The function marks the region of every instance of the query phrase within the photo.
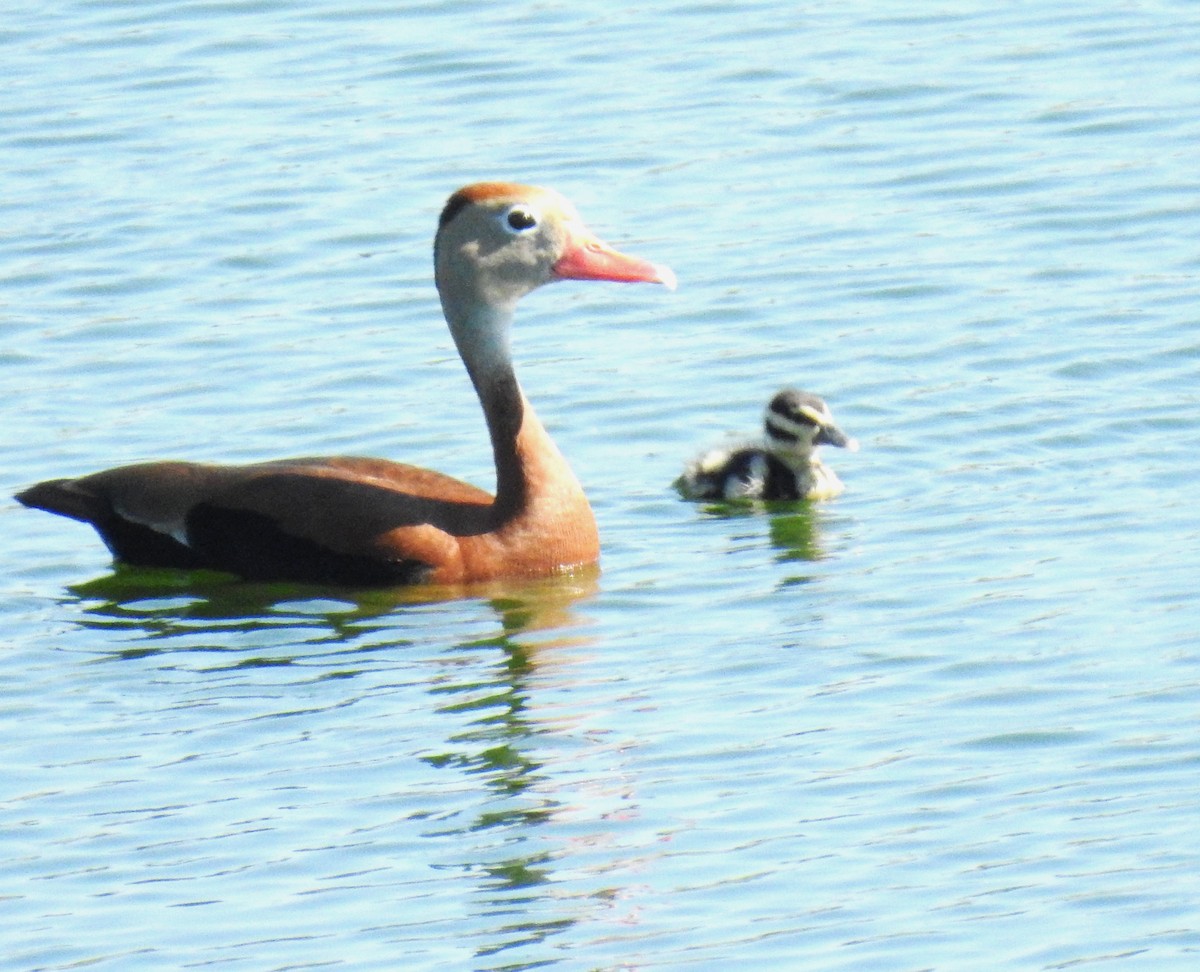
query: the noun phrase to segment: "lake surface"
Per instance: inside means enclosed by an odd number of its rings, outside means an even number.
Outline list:
[[[429,247],[440,204],[460,184],[497,176],[559,187],[611,243],[676,269],[679,291],[563,283],[524,302],[515,349],[526,389],[592,497],[605,545],[601,572],[457,597],[242,584],[217,576],[118,569],[87,527],[1,503],[0,966],[6,969],[1194,969],[1200,961],[1200,605],[1200,59],[1200,7],[1190,3],[717,4],[141,2],[73,0],[6,11],[0,108],[0,398],[4,496],[34,481],[155,457],[239,461],[322,453],[382,454],[492,484],[482,417],[436,306]],[[822,394],[862,451],[825,450],[848,490],[830,503],[764,511],[683,504],[668,487],[687,457],[732,433],[753,435],[770,394],[790,383]]]

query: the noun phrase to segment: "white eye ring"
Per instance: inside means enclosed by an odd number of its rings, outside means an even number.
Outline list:
[[[531,231],[537,228],[540,222],[540,214],[533,208],[525,204],[515,204],[507,209],[501,216],[501,223],[505,230],[514,235],[520,235]]]

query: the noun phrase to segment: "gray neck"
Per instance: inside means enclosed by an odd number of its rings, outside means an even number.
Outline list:
[[[510,345],[510,331],[514,307],[499,307],[483,303],[459,303],[443,297],[443,307],[454,341],[478,395],[484,412],[493,448],[497,479],[496,486],[497,507],[505,513],[518,508],[525,500],[526,486],[524,473],[517,455],[516,440],[524,418],[524,398],[514,371]]]
[[[513,372],[510,342],[510,333],[513,314],[513,307],[500,308],[484,303],[467,303],[442,298],[443,310],[458,351],[476,387],[490,376]]]

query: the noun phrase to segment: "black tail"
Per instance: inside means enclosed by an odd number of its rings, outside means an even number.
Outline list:
[[[41,482],[16,494],[15,498],[26,507],[39,509],[88,523],[98,524],[113,514],[106,501],[91,493],[73,488],[74,481],[70,479],[58,479]]]
[[[116,512],[108,498],[81,487],[73,479],[59,479],[39,483],[15,495],[16,499],[27,507],[39,509],[90,524],[94,527],[115,558],[139,565],[193,568],[207,565],[192,550],[171,537],[142,524],[125,519]]]

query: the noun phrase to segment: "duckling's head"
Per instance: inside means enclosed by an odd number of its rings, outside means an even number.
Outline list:
[[[817,446],[825,444],[853,451],[858,449],[858,442],[844,433],[836,424],[827,404],[819,396],[791,388],[778,392],[767,406],[764,423],[766,446],[782,460],[807,460]]]

